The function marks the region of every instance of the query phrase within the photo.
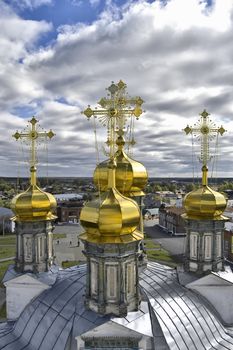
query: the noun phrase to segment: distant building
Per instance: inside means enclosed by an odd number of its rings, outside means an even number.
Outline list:
[[[79,220],[80,212],[83,206],[84,198],[83,194],[73,193],[65,193],[63,194],[56,194],[54,195],[57,201],[57,211],[58,221],[60,222],[64,222],[77,223]]]
[[[157,191],[154,193],[150,193],[146,194],[144,199],[143,200],[144,204],[146,208],[152,208],[159,207],[164,203],[166,203],[172,206],[178,205],[177,204],[177,198],[181,198],[181,203],[182,201],[182,197],[180,193],[178,194],[175,193],[170,191]]]
[[[82,200],[83,198],[83,194],[73,193],[64,193],[62,194],[55,194],[54,196],[59,204],[59,202],[61,202],[75,200],[75,201],[78,200]]]
[[[162,205],[159,210],[159,225],[164,228],[169,232],[172,234],[185,233],[184,221],[182,217],[181,216],[185,211],[183,207],[167,207],[164,205]]]
[[[159,191],[155,192],[155,195],[161,199],[161,204],[164,203],[166,203],[170,205],[171,206],[175,206],[176,204],[177,198],[177,194],[171,191]]]
[[[158,224],[159,216],[159,208],[150,208],[148,209],[144,209],[143,212],[144,226],[146,227],[150,227],[156,225],[154,224]]]
[[[154,193],[147,193],[144,198],[143,201],[144,204],[146,208],[151,208],[160,207],[160,206],[162,203],[162,201],[160,197],[155,195]]]
[[[229,218],[232,223],[233,219],[233,207],[231,206],[227,206],[226,210],[224,211],[224,215],[225,215]],[[229,205],[229,201],[228,199],[228,203]]]
[[[233,262],[233,208],[228,206],[224,212],[224,215],[229,218],[229,221],[225,223],[224,238],[224,256],[228,261]]]
[[[224,256],[228,261],[233,262],[233,222],[230,221],[225,223],[224,240]]]
[[[227,260],[231,262],[233,262],[233,232],[231,231],[225,230],[224,235],[224,255]]]
[[[144,212],[145,212],[144,215],[144,219],[147,220],[151,220],[157,218],[159,214],[159,208],[148,208],[150,209],[145,209]]]

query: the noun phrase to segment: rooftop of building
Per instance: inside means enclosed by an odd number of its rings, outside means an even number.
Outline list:
[[[132,330],[139,334],[149,337],[153,335],[157,349],[187,350],[202,350],[206,349],[227,350],[233,349],[233,339],[226,328],[222,325],[215,311],[203,298],[181,285],[178,281],[176,270],[154,262],[150,262],[147,268],[140,274],[140,286],[143,297],[139,311],[128,313],[126,317],[120,318],[100,315],[92,311],[87,310],[84,305],[84,300],[86,277],[86,264],[59,271],[55,284],[32,301],[24,310],[16,322],[0,324],[0,350],[48,350],[52,349],[57,350],[65,349],[69,341],[71,349],[77,349],[76,337],[94,329],[110,321],[114,324],[123,325],[125,329]]]
[[[0,217],[9,217],[13,216],[13,211],[10,209],[4,207],[0,207]]]
[[[58,202],[61,201],[79,200],[81,200],[83,199],[83,193],[64,193],[62,194],[54,194],[54,196]]]
[[[181,215],[181,214],[185,213],[185,211],[184,207],[183,207],[170,206],[168,207],[163,208],[168,212],[173,213],[177,215]]]

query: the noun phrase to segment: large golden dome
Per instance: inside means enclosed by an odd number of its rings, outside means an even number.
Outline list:
[[[127,196],[143,196],[144,194],[143,190],[146,184],[148,179],[148,175],[146,170],[144,166],[140,163],[127,156],[123,149],[124,143],[125,143],[121,135],[117,140],[118,149],[115,155],[116,163],[116,188],[123,194]],[[102,192],[107,191],[108,181],[108,166],[109,160],[105,160],[99,164],[96,168],[94,172],[94,182],[97,187]]]
[[[57,218],[54,214],[56,207],[56,200],[54,196],[41,190],[37,185],[30,185],[28,189],[24,192],[19,194],[14,197],[11,203],[11,208],[15,214],[13,220],[20,221],[30,221],[51,220]]]
[[[107,192],[103,194],[97,199],[86,203],[81,212],[80,217],[80,221],[85,230],[85,233],[81,235],[81,238],[90,242],[101,243],[126,243],[131,241],[140,240],[143,238],[143,234],[136,229],[139,224],[140,218],[140,212],[137,203],[133,200],[124,196],[113,186],[108,185]]]
[[[194,190],[186,195],[184,199],[184,206],[187,214],[183,214],[183,217],[189,219],[219,220],[223,220],[226,218],[222,214],[226,207],[227,201],[224,195],[210,188],[207,184],[207,173],[208,169],[205,165],[202,169],[203,173],[203,179],[202,185],[198,190]]]

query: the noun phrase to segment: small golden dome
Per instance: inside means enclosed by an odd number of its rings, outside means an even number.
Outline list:
[[[215,191],[208,186],[202,186],[202,187],[187,194],[184,199],[184,204],[186,211],[185,217],[192,219],[211,219],[220,220],[221,216],[225,209],[227,204],[226,199],[224,195],[220,193]]]
[[[33,221],[48,220],[52,220],[57,217],[53,214],[56,208],[56,200],[52,194],[43,191],[36,185],[30,185],[28,189],[24,192],[19,194],[14,197],[11,203],[11,208],[16,215],[13,219],[17,221]]]
[[[192,191],[185,196],[184,201],[184,206],[187,214],[183,214],[183,217],[189,219],[219,220],[223,220],[226,218],[222,214],[226,207],[227,201],[224,195],[210,188],[207,184],[207,174],[208,170],[207,166],[203,166],[202,171],[203,172],[202,185],[199,189]]]
[[[125,143],[121,135],[117,140],[118,149],[115,155],[116,163],[116,188],[123,194],[127,196],[143,196],[144,194],[143,190],[146,184],[148,179],[148,175],[146,170],[144,166],[140,163],[127,156],[123,149],[124,143]],[[105,160],[98,165],[95,170],[93,175],[95,184],[100,191],[103,192],[107,190],[108,182],[108,166],[109,160]]]

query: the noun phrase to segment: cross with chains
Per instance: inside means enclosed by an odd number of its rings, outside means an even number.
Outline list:
[[[37,172],[36,171],[36,141],[41,138],[45,138],[47,137],[50,139],[55,135],[51,129],[48,132],[44,131],[39,131],[37,127],[38,120],[33,116],[31,120],[28,122],[32,125],[29,128],[28,132],[20,132],[16,131],[16,133],[12,135],[17,141],[20,139],[26,139],[30,141],[31,143],[31,150],[30,148],[31,153],[30,166],[30,171],[33,173]],[[31,177],[31,180],[33,183],[35,180],[35,175],[34,177],[34,181],[33,181]]]
[[[207,163],[210,158],[209,153],[209,142],[216,137],[217,134],[223,135],[226,130],[222,127],[224,126],[219,127],[215,127],[217,126],[209,119],[209,115],[210,115],[205,109],[200,115],[201,117],[195,125],[194,123],[194,127],[187,125],[185,129],[184,130],[186,134],[186,135],[191,134],[192,134],[198,138],[201,142],[201,154],[200,159],[202,162],[203,166],[207,166]]]
[[[103,126],[107,126],[108,131],[108,135],[107,144],[110,148],[110,155],[113,155],[116,142],[116,132],[121,135],[124,134],[124,129],[126,121],[128,117],[135,117],[137,120],[143,112],[141,107],[144,101],[139,97],[132,98],[127,96],[126,89],[127,85],[121,80],[116,84],[113,82],[107,89],[109,97],[107,98],[101,98],[98,103],[103,109],[92,109],[90,106],[82,112],[89,120],[92,116],[95,118],[99,118],[99,120]],[[136,142],[133,139],[132,144]]]

